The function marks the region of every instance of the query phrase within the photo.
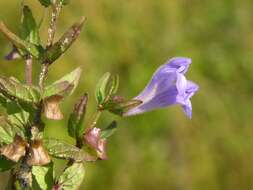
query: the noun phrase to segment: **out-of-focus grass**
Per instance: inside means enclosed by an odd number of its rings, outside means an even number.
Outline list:
[[[252,0],[216,0],[212,1],[186,0],[173,1],[163,0],[156,1],[150,0],[127,1],[119,0],[98,0],[94,1],[82,0],[73,0],[70,6],[65,8],[60,20],[58,36],[70,25],[82,15],[87,16],[88,20],[80,39],[76,42],[72,49],[55,64],[51,68],[49,75],[49,81],[55,80],[81,64],[84,70],[80,86],[72,98],[68,98],[62,106],[66,116],[64,120],[59,122],[47,121],[46,135],[73,141],[67,136],[66,127],[67,115],[71,110],[75,99],[85,91],[89,92],[91,101],[88,116],[94,109],[94,103],[93,92],[96,82],[104,72],[109,71],[120,74],[121,83],[120,93],[130,98],[137,94],[145,85],[156,68],[170,57],[177,56],[185,56],[193,58],[193,63],[187,77],[200,85],[200,91],[193,99],[193,120],[188,120],[177,106],[130,118],[118,118],[120,127],[116,135],[112,137],[108,147],[109,160],[92,164],[86,164],[87,172],[83,189],[109,190],[150,190],[160,189],[183,190],[236,190],[240,189],[247,190],[253,189],[253,169],[252,165],[253,153],[253,114],[252,110],[253,102],[253,23]],[[18,30],[19,0],[0,1],[0,17],[14,30]],[[21,80],[24,76],[22,62],[7,62],[2,60],[0,74],[17,76]],[[26,0],[34,9],[38,20],[44,12],[35,0]],[[3,57],[10,47],[6,40],[0,35],[0,56]],[[111,119],[110,114],[105,114],[98,125],[103,126],[109,123]],[[46,21],[41,32],[44,40],[46,37]],[[35,65],[34,77],[38,74],[39,66]],[[1,177],[0,183],[2,188],[6,178]],[[61,162],[56,165],[60,168]]]

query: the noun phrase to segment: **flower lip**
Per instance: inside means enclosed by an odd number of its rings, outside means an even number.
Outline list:
[[[171,59],[163,66],[166,66],[169,70],[170,71],[174,71],[184,74],[186,73],[189,67],[192,62],[193,61],[189,58],[183,57],[176,57]]]

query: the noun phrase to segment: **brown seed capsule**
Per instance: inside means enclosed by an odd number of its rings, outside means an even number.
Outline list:
[[[1,155],[3,155],[9,159],[15,162],[18,162],[20,158],[24,156],[26,152],[27,142],[23,140],[20,136],[16,135],[14,140],[15,141],[10,144],[3,146],[0,150]]]
[[[102,160],[103,160],[107,159],[106,148],[106,143],[107,143],[106,139],[101,139],[101,129],[99,128],[92,128],[88,130],[87,131],[84,135],[84,142],[94,149],[95,149],[97,153],[97,157]]]
[[[41,140],[34,140],[31,144],[29,151],[29,156],[27,161],[28,165],[32,166],[36,166],[45,165],[49,163],[50,163],[51,160],[47,152],[44,148]]]
[[[63,115],[60,109],[59,105],[61,100],[62,100],[62,96],[60,96],[54,95],[56,96],[52,96],[44,100],[44,110],[45,114],[48,119],[56,120],[60,120],[63,119]]]

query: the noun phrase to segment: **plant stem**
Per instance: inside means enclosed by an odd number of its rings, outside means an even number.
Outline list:
[[[53,46],[52,45],[53,43],[56,30],[56,28],[57,20],[60,14],[62,7],[62,2],[60,1],[54,0],[52,7],[52,12],[50,24],[48,31],[48,36],[47,47]]]
[[[91,121],[88,126],[88,128],[94,128],[96,125],[98,121],[98,120],[100,117],[102,113],[102,112],[103,111],[100,110],[96,111],[96,112],[93,116]]]
[[[33,65],[32,61],[32,57],[29,55],[28,55],[25,61],[25,73],[26,81],[27,85],[31,86],[32,84],[32,63]]]
[[[57,24],[57,20],[60,14],[62,7],[62,3],[61,1],[53,0],[52,11],[50,23],[48,30],[48,37],[47,44],[47,48],[52,46],[54,41],[54,37],[56,32]],[[45,62],[47,63],[42,63],[42,69],[40,74],[39,83],[40,89],[42,93],[44,89],[44,84],[48,71],[48,70],[50,63],[49,63]]]
[[[48,63],[44,63],[43,65],[42,63],[42,67],[39,78],[39,86],[42,93],[44,90],[44,83],[46,79],[48,71],[49,64]]]

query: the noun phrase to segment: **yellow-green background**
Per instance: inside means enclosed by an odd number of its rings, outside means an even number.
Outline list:
[[[84,184],[81,189],[92,190],[253,190],[253,184],[253,45],[253,0],[97,0],[72,0],[71,5],[65,8],[58,23],[58,38],[69,26],[83,15],[89,18],[79,39],[67,53],[49,69],[49,81],[54,81],[80,65],[84,70],[78,90],[61,105],[66,118],[62,121],[47,121],[46,135],[63,139],[73,142],[67,135],[66,124],[69,113],[76,98],[86,91],[90,94],[89,115],[94,111],[94,88],[100,76],[107,71],[120,74],[120,94],[130,98],[136,95],[145,85],[157,67],[173,56],[184,56],[192,58],[193,63],[186,76],[200,85],[200,91],[192,98],[193,110],[193,119],[188,121],[178,105],[131,118],[118,118],[106,113],[97,125],[102,128],[113,119],[118,119],[120,127],[116,135],[111,138],[108,147],[109,160],[86,165],[86,175]],[[0,0],[0,19],[5,21],[13,31],[18,31],[20,7],[21,0]],[[8,62],[3,59],[0,63],[0,75],[12,75],[22,80],[24,76],[24,65],[21,61]],[[43,16],[43,10],[35,0],[25,0],[31,5],[38,20]],[[4,37],[0,34],[0,57],[7,53],[11,46]],[[41,30],[42,40],[46,39],[47,18]],[[4,189],[7,173],[0,177],[0,189]],[[34,77],[38,78],[39,65],[35,64]],[[59,172],[62,162],[58,162],[57,167]]]

